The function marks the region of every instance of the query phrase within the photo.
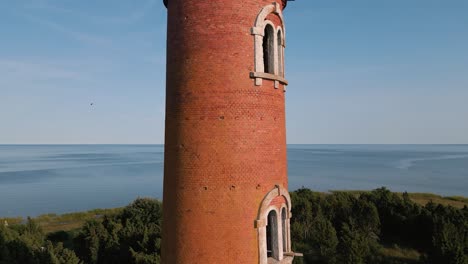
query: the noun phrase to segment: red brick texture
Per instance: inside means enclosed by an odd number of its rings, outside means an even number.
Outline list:
[[[270,206],[274,206],[275,207],[280,211],[282,205],[288,204],[287,203],[287,202],[285,198],[283,197],[285,196],[279,196],[277,197],[270,202]]]
[[[264,80],[262,86],[255,86],[249,74],[254,68],[254,36],[249,33],[260,10],[275,0],[169,0],[168,6],[167,62],[166,119],[164,181],[164,205],[162,259],[163,263],[172,264],[217,263],[259,263],[257,234],[254,224],[261,203],[266,194],[278,184],[287,188],[286,140],[285,121],[285,94],[282,86],[276,90],[272,81]]]

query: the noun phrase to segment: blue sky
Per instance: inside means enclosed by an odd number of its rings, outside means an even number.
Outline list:
[[[285,12],[287,30],[286,77],[290,84],[286,95],[288,143],[468,143],[468,2],[419,0],[405,1],[369,1],[298,0],[289,4]],[[165,55],[166,11],[160,0],[41,0],[0,0],[0,144],[162,143],[164,132]]]

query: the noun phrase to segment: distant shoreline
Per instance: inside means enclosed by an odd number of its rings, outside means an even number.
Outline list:
[[[0,145],[0,216],[5,217],[30,216],[34,217],[50,213],[60,214],[90,210],[94,208],[112,208],[125,206],[139,196],[143,197],[162,198],[163,184],[164,145]],[[289,191],[304,187],[321,192],[332,190],[370,190],[384,186],[395,192],[430,193],[446,196],[468,196],[468,146],[461,145],[311,145],[291,144],[287,146]]]

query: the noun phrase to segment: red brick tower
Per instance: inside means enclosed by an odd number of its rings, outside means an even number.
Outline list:
[[[284,67],[285,27],[282,13],[287,4],[286,0],[164,0],[168,14],[165,158],[164,173],[164,204],[162,262],[169,264],[185,264],[266,263],[275,259],[277,263],[290,263],[292,259],[289,226],[291,204],[288,192],[285,119],[285,90]]]

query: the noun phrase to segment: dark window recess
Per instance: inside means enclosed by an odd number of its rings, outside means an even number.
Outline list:
[[[278,234],[278,230],[277,215],[276,211],[272,210],[273,211],[270,211],[268,215],[267,232],[267,256],[278,260],[279,259],[279,255]]]
[[[286,252],[286,247],[287,249],[286,243],[287,245],[286,228],[286,209],[284,208],[283,207],[281,215],[282,223],[282,229],[283,247],[283,252]]]
[[[263,40],[263,52],[264,72],[267,73],[274,74],[274,30],[272,26],[268,24],[267,26],[266,24]]]

